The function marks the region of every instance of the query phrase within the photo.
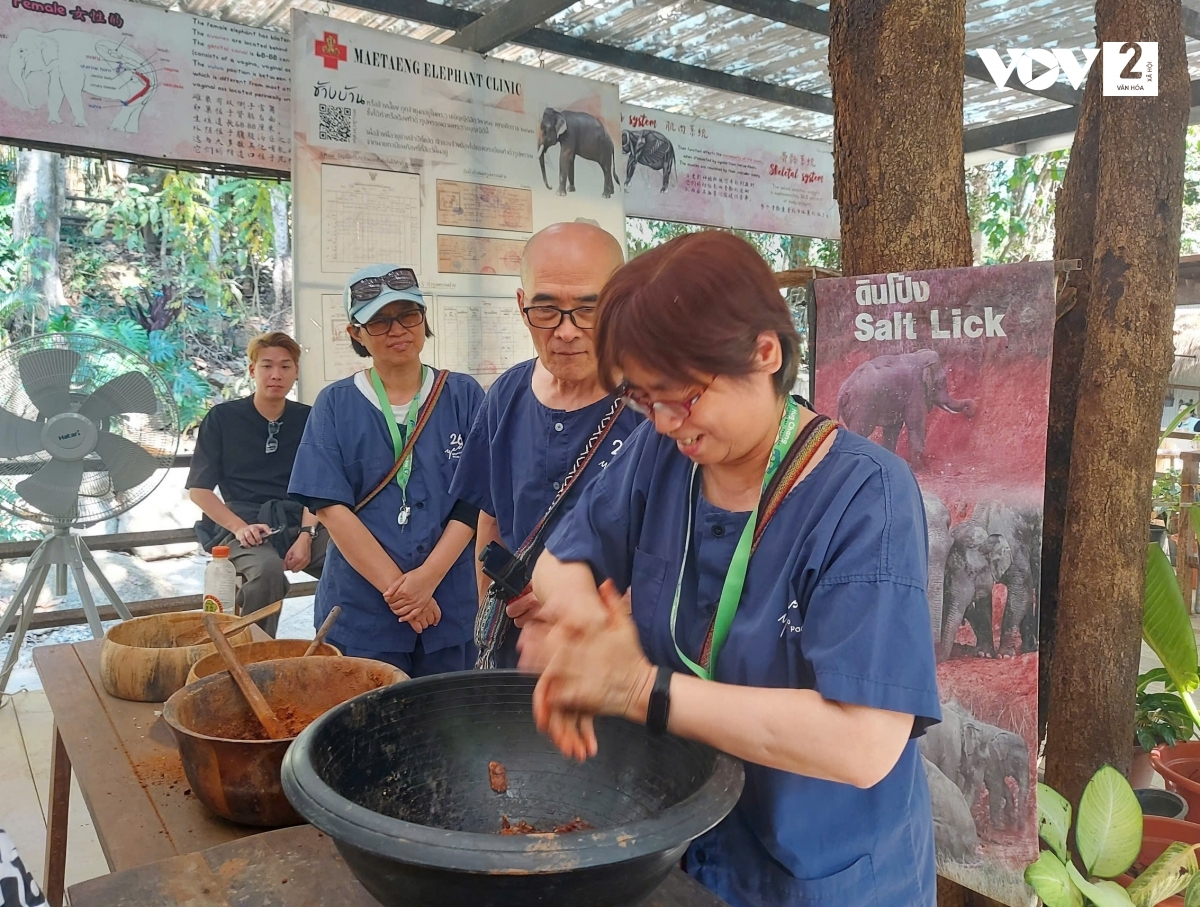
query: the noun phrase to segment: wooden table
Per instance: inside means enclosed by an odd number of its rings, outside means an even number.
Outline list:
[[[76,884],[70,888],[71,907],[244,907],[266,905],[273,907],[379,907],[378,902],[360,885],[341,858],[330,839],[309,825],[263,833],[207,850]],[[722,902],[677,869],[641,907],[724,907]]]
[[[112,874],[71,886],[71,907],[228,907],[234,905],[377,907],[377,902],[357,883],[328,838],[309,825],[267,832],[230,823],[211,814],[194,796],[184,774],[172,733],[161,717],[161,704],[124,701],[106,694],[99,673],[100,639],[82,643],[35,647],[32,655],[54,716],[54,728],[44,894],[50,907],[62,907],[71,773],[75,774],[100,844]],[[677,870],[644,907],[723,907],[721,902]],[[255,639],[269,638],[254,626]]]
[[[116,872],[220,845],[253,834],[255,830],[224,821],[210,814],[190,791],[171,730],[161,718],[162,704],[125,701],[112,697],[103,688],[99,668],[101,639],[81,643],[34,647],[33,658],[54,716],[44,892],[50,907],[61,907],[63,899],[70,779],[73,770],[110,870]],[[270,638],[257,627],[252,628],[255,640]]]

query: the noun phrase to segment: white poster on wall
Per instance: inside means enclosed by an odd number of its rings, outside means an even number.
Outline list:
[[[627,214],[632,216],[739,229],[832,239],[841,236],[838,209],[833,192],[833,157],[829,145],[775,133],[622,104],[622,150]]]
[[[77,148],[184,164],[217,165],[284,173],[290,169],[290,56],[288,35],[116,0],[92,0],[86,4],[13,0],[0,6],[0,136],[1,142],[57,148]]]
[[[487,387],[503,370],[533,355],[533,347],[516,303],[522,247],[535,231],[558,221],[593,220],[624,243],[624,197],[620,183],[620,108],[616,86],[494,60],[293,10],[293,72],[295,292],[297,338],[305,349],[300,376],[300,398],[310,403],[324,385],[363,366],[344,338],[345,315],[336,308],[348,275],[365,264],[384,263],[413,267],[430,305],[429,322],[435,336],[427,341],[424,358],[428,363],[469,373]]]

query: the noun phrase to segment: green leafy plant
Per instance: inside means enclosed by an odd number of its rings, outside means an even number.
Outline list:
[[[1087,903],[1102,907],[1150,907],[1186,890],[1186,907],[1200,907],[1200,873],[1195,852],[1200,846],[1175,843],[1134,879],[1127,890],[1114,880],[1132,867],[1142,847],[1143,816],[1139,802],[1125,778],[1110,765],[1099,768],[1083,792],[1075,825],[1075,856],[1067,849],[1073,814],[1069,802],[1046,784],[1038,783],[1038,834],[1047,847],[1025,870],[1025,879],[1047,907],[1082,907]]]
[[[1167,695],[1175,695],[1195,725],[1200,727],[1200,716],[1190,695],[1200,686],[1200,670],[1197,663],[1197,650],[1195,636],[1175,573],[1166,555],[1158,545],[1150,544],[1147,551],[1142,630],[1143,638],[1159,659],[1172,686]]]
[[[1136,691],[1135,712],[1135,736],[1138,744],[1146,753],[1161,743],[1170,746],[1191,739],[1197,727],[1164,668],[1156,668],[1139,675]],[[1151,692],[1147,689],[1154,683],[1162,683],[1164,687],[1162,691]]]

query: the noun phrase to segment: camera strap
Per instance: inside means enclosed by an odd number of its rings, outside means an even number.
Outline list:
[[[540,552],[552,520],[570,491],[602,445],[627,403],[623,397],[616,397],[562,482],[558,491],[545,513],[515,554],[517,559],[528,565]],[[494,668],[496,656],[512,623],[505,610],[507,601],[494,581],[478,612],[475,629],[475,641],[479,651],[477,669]]]

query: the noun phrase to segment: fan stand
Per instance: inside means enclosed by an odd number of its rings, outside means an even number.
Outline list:
[[[55,571],[55,592],[60,595],[66,595],[66,572],[69,567],[73,575],[86,619],[94,638],[103,637],[103,628],[84,568],[89,571],[120,618],[127,620],[133,616],[102,572],[82,537],[72,531],[65,525],[58,525],[38,546],[29,558],[25,575],[0,622],[0,637],[4,636],[16,619],[15,635],[0,674],[0,696],[5,691],[43,587],[53,567]]]

